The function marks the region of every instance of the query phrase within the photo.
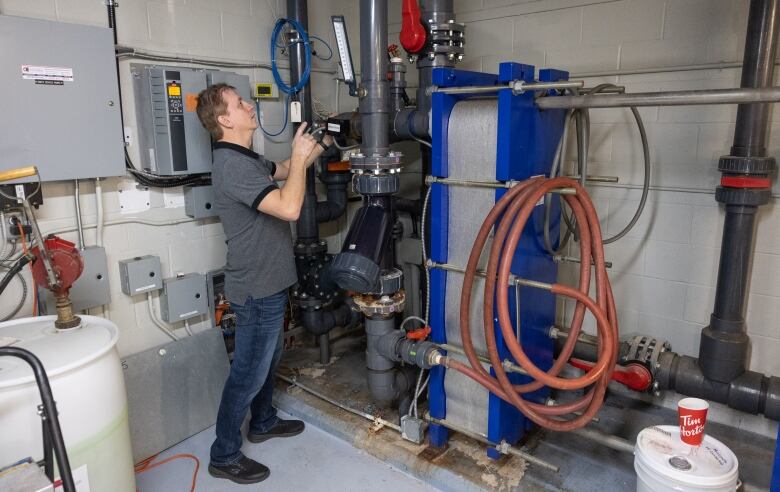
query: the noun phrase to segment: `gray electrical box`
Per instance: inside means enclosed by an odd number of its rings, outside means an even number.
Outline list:
[[[135,295],[147,292],[159,290],[163,288],[163,282],[161,270],[161,263],[159,257],[150,255],[140,257],[136,257],[129,259],[119,261],[119,269],[122,292],[127,295]]]
[[[214,191],[212,186],[188,186],[184,188],[185,214],[190,217],[197,219],[202,219],[211,217],[215,217],[218,215],[215,208],[215,200]]]
[[[252,101],[253,95],[250,86],[250,81],[248,76],[231,72],[219,71],[207,71],[208,86],[214,85],[220,83],[225,83],[234,87],[245,101]]]
[[[201,315],[208,314],[208,300],[206,278],[203,274],[190,273],[186,275],[165,279],[163,283],[163,290],[160,301],[161,305],[161,315],[164,320],[169,323],[180,321]]]
[[[198,119],[196,112],[198,94],[207,87],[207,75],[205,71],[183,67],[172,67],[138,64],[131,64],[131,74],[133,79],[140,150],[141,166],[159,175],[185,175],[211,172],[212,162],[210,136]]]
[[[69,296],[75,311],[80,311],[104,305],[110,304],[111,300],[110,287],[108,277],[108,265],[105,247],[91,246],[79,251],[84,264],[84,269],[81,275],[70,289]],[[57,301],[51,291],[46,290],[45,301],[47,312],[53,313]]]
[[[125,175],[123,134],[121,122],[112,30],[106,28],[19,17],[0,15],[0,86],[5,94],[0,101],[0,169],[37,165],[43,181],[69,180]],[[31,182],[37,178],[26,178],[20,181]]]

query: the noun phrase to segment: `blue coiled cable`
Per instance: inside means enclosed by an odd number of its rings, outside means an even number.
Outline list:
[[[270,46],[271,69],[275,81],[281,91],[287,94],[294,94],[302,90],[309,81],[311,70],[311,46],[308,34],[297,20],[281,18],[276,21],[272,34]],[[288,23],[297,31],[304,46],[305,60],[305,67],[302,76],[296,85],[292,86],[286,85],[280,76],[276,62],[276,49],[278,45],[278,40],[284,27]]]

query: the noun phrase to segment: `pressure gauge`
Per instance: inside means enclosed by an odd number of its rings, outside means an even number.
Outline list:
[[[345,82],[349,87],[350,95],[357,96],[357,88],[356,81],[346,27],[344,16],[332,16],[332,20],[343,77]]]

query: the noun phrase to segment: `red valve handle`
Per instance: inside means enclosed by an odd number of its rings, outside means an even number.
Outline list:
[[[652,376],[650,372],[644,365],[637,363],[630,363],[625,366],[616,365],[612,377],[613,380],[624,385],[630,389],[641,392],[649,389],[652,383]],[[585,371],[588,371],[594,367],[594,364],[581,360],[572,358],[569,362],[572,366]]]
[[[426,326],[410,331],[406,333],[406,339],[421,341],[427,339],[430,334],[432,330],[429,326]]]
[[[420,21],[421,13],[418,4],[416,0],[403,0],[402,13],[402,28],[399,38],[402,45],[407,52],[412,54],[418,52],[424,47],[426,40],[426,30]]]

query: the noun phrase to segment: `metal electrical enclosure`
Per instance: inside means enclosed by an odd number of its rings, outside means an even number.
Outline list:
[[[36,164],[44,181],[68,180],[125,175],[124,150],[112,30],[106,28],[0,15],[0,84],[5,94],[0,101],[0,170]],[[20,181],[31,182],[37,178],[26,178]]]
[[[162,281],[161,264],[160,257],[149,255],[118,261],[122,292],[128,296],[159,290],[163,288]]]
[[[214,191],[212,186],[188,186],[184,188],[185,214],[190,217],[197,219],[203,219],[218,216],[215,205],[215,198]]]
[[[160,301],[162,318],[167,322],[171,323],[188,319],[199,315],[208,314],[208,306],[206,276],[201,274],[192,273],[172,278],[165,279],[163,283],[163,290]]]
[[[185,175],[211,172],[211,138],[199,121],[196,112],[198,94],[207,87],[207,76],[205,71],[181,67],[169,67],[139,64],[131,64],[131,73],[133,80],[140,150],[141,167],[160,175]]]

